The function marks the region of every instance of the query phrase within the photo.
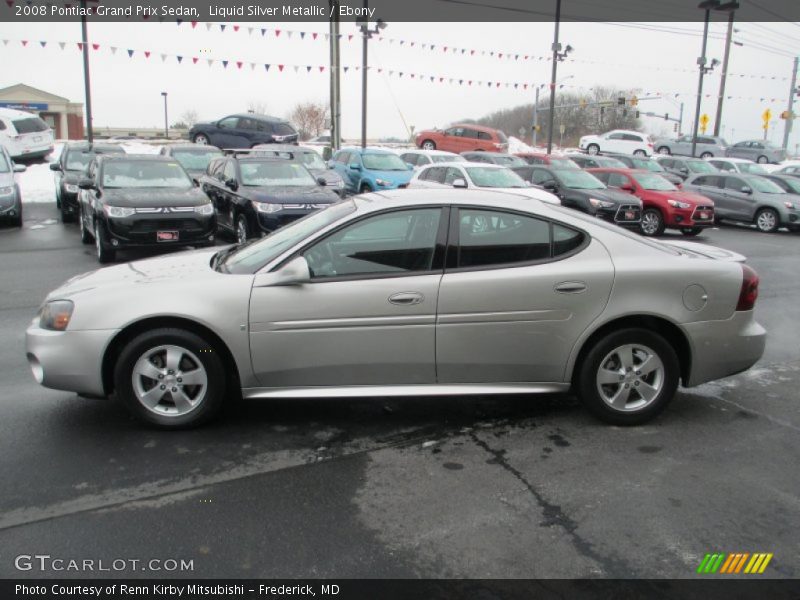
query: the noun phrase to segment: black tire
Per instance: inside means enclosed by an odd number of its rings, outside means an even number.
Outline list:
[[[658,154],[669,156],[671,153],[670,148],[666,146],[662,146],[657,149]]]
[[[192,138],[193,143],[197,144],[206,145],[210,145],[210,141],[207,135],[203,134],[197,134]]]
[[[245,214],[241,213],[236,218],[234,232],[234,236],[236,240],[237,244],[244,244],[251,240],[253,236],[252,229]]]
[[[768,157],[762,155],[757,158],[757,163],[761,164],[765,164],[769,163],[769,161]]]
[[[701,159],[704,159],[713,158],[714,155],[710,152],[706,151],[707,152],[703,152],[700,156]]]
[[[371,187],[366,183],[362,183],[359,190],[359,193],[363,194],[365,193],[369,193],[373,191]]]
[[[78,210],[78,219],[80,234],[80,240],[83,244],[87,245],[92,244],[94,240],[92,232],[86,229],[83,216],[82,209],[81,205],[79,203]]]
[[[224,363],[218,351],[207,339],[195,333],[177,328],[160,328],[140,334],[125,345],[114,367],[114,383],[117,397],[134,416],[146,423],[162,429],[183,429],[197,426],[208,421],[218,414],[225,401],[227,385]],[[164,398],[153,408],[148,408],[139,400],[134,383],[134,370],[137,364],[148,352],[163,346],[177,347],[188,351],[179,364],[204,370],[206,383],[204,391],[197,391],[197,405],[182,414],[167,414],[172,397]],[[182,372],[178,370],[168,377],[176,377]],[[153,379],[154,386],[164,389]],[[186,390],[187,396],[191,393],[187,385]],[[173,408],[177,411],[179,405],[175,403]],[[181,385],[172,380],[171,385]],[[170,393],[168,388],[163,394]]]
[[[600,150],[600,148],[598,144],[596,144],[592,143],[587,146],[587,154],[591,155],[595,155],[599,154]]]
[[[758,230],[764,233],[773,233],[777,231],[780,226],[780,218],[777,212],[771,208],[763,208],[758,210],[755,216],[754,221]]]
[[[694,237],[698,235],[702,232],[703,228],[697,227],[685,227],[680,230],[683,235],[687,237]]]
[[[602,421],[616,425],[639,425],[651,420],[664,410],[674,396],[679,382],[680,370],[676,352],[662,336],[654,332],[637,328],[629,328],[610,333],[597,341],[584,357],[581,364],[577,366],[573,387],[582,402],[589,412]],[[660,360],[661,370],[640,374],[636,367],[645,364],[636,362],[650,352]],[[615,363],[615,350],[633,346],[631,366],[630,370],[625,370],[621,363]],[[615,365],[619,365],[620,380],[606,385],[600,383],[601,372],[616,373]],[[625,409],[611,406],[609,396],[615,397],[614,392],[625,393],[628,403]],[[657,392],[649,400],[638,391],[657,387]],[[636,403],[644,403],[637,408]]]
[[[648,156],[647,155],[647,154],[644,150],[638,149],[637,150],[633,152],[633,156],[644,157]]]
[[[18,215],[12,219],[11,223],[13,227],[22,228],[23,224],[23,206],[21,200],[20,201]]]
[[[436,143],[432,140],[426,139],[421,143],[420,147],[421,149],[430,150],[435,150],[436,148]]]
[[[662,235],[665,229],[665,222],[662,214],[657,208],[648,208],[643,211],[640,223],[640,230],[642,234],[649,237]]]
[[[104,223],[96,218],[95,223],[95,229],[93,237],[94,238],[97,258],[99,263],[106,264],[114,261],[116,257],[116,251],[111,246],[108,241],[108,237]]]
[[[68,212],[67,208],[66,203],[62,202],[59,208],[60,208],[61,218],[63,223],[70,223],[75,221],[75,213]]]

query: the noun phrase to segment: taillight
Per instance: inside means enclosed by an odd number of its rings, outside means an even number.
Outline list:
[[[748,311],[753,309],[758,295],[759,278],[755,270],[745,264],[742,264],[743,278],[739,297],[736,309],[738,311]]]

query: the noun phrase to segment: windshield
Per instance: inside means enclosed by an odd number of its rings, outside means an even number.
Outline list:
[[[665,172],[665,170],[660,164],[653,160],[636,158],[632,158],[631,161],[633,168],[644,169],[653,172],[659,172],[657,173]]]
[[[552,168],[563,169],[567,168],[570,169],[580,169],[579,165],[572,160],[567,158],[554,158],[550,157],[550,165]]]
[[[244,186],[267,186],[304,187],[316,185],[316,181],[306,168],[299,163],[279,160],[264,162],[247,161],[240,163],[242,182]]]
[[[463,156],[457,155],[431,155],[430,158],[433,163],[459,162],[468,162]]]
[[[312,151],[310,152],[304,152],[298,153],[298,157],[305,166],[310,169],[324,170],[328,168],[325,163],[318,153]]]
[[[754,163],[739,163],[739,168],[742,173],[764,175],[768,173],[761,165]]]
[[[585,171],[579,170],[566,169],[555,172],[555,176],[563,183],[565,187],[576,189],[605,189],[606,187],[602,182],[593,175]]]
[[[796,194],[800,194],[800,179],[797,179],[786,177],[782,179],[782,180],[788,187],[791,192]],[[2,171],[2,167],[0,167],[0,171]]]
[[[715,173],[719,170],[710,163],[703,160],[696,160],[694,161],[686,161],[687,166],[689,170],[695,173]]]
[[[747,177],[746,180],[748,184],[750,184],[753,189],[759,192],[770,194],[783,194],[787,193],[783,189],[773,182],[765,178],[759,177]]]
[[[633,176],[636,181],[646,190],[665,191],[676,191],[677,189],[674,185],[662,176],[654,173],[634,173]]]
[[[403,160],[397,155],[386,153],[366,153],[362,155],[363,164],[366,169],[382,171],[407,171],[408,168]]]
[[[604,168],[628,168],[626,164],[619,160],[612,158],[599,158],[595,157],[594,159],[598,165]]]
[[[254,273],[260,268],[276,258],[284,252],[320,230],[354,212],[356,208],[352,199],[334,204],[327,208],[314,212],[303,218],[292,222],[277,230],[260,240],[242,247],[227,257],[220,266],[227,273]]]
[[[494,157],[493,158],[493,162],[500,165],[505,166],[513,167],[518,166],[526,166],[528,163],[523,159],[519,157],[511,156],[505,156],[499,155]]]
[[[211,161],[215,158],[222,156],[222,152],[212,149],[205,149],[201,150],[181,150],[172,152],[172,156],[187,170],[200,170],[205,171]]]
[[[49,128],[45,121],[37,117],[32,117],[28,118],[13,121],[13,124],[18,134],[34,133],[47,131]]]
[[[124,153],[121,147],[118,149],[112,147],[107,150],[97,149],[76,149],[67,151],[66,160],[66,171],[84,171],[93,158],[99,154],[109,153],[118,154]]]
[[[518,188],[527,187],[525,181],[514,172],[506,168],[470,167],[465,168],[465,169],[473,183],[478,187],[495,188]]]
[[[137,160],[135,161],[115,161],[106,163],[103,167],[102,184],[104,188],[188,188],[193,187],[193,183],[179,163],[175,162]]]
[[[10,171],[10,167],[3,153],[0,153],[0,173],[7,173]]]

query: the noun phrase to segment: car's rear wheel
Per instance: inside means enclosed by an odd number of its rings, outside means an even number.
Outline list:
[[[207,421],[216,415],[224,402],[226,389],[226,377],[223,362],[218,352],[208,340],[198,334],[178,328],[164,328],[143,333],[131,340],[123,349],[115,366],[114,379],[117,396],[136,417],[148,423],[164,429],[175,429],[193,427]]]
[[[210,142],[208,137],[204,134],[196,134],[193,139],[193,142],[200,145],[209,145]]]
[[[641,157],[645,157],[648,155],[647,154],[644,150],[638,149],[633,152],[634,157],[635,156]]]
[[[768,157],[762,155],[757,158],[757,162],[760,164],[767,164],[769,161]]]
[[[692,237],[696,236],[702,232],[702,228],[698,227],[685,227],[680,230],[683,235],[688,237]]]
[[[599,154],[600,150],[600,148],[598,144],[589,144],[587,147],[587,153],[591,155],[595,155]]]
[[[703,152],[700,156],[701,159],[704,159],[713,158],[713,154],[711,152],[705,151],[707,152]]]
[[[236,220],[236,229],[235,227],[236,240],[238,244],[244,244],[248,242],[251,237],[251,233],[249,225],[246,217],[244,214],[240,214]]]
[[[660,211],[654,208],[647,208],[642,214],[640,225],[641,232],[646,236],[657,236],[663,234],[665,227],[664,219]]]
[[[427,139],[422,142],[421,147],[422,149],[427,150],[434,150],[436,149],[436,145],[434,141]]]
[[[759,231],[766,233],[773,233],[779,228],[780,222],[778,213],[774,209],[768,208],[763,208],[756,213],[755,219],[755,223]]]
[[[662,155],[671,155],[671,152],[668,146],[662,146],[657,149],[658,153]]]
[[[113,262],[116,256],[116,251],[113,249],[108,241],[108,237],[105,226],[99,219],[96,218],[94,228],[94,237],[96,253],[98,261],[103,264]]]
[[[360,193],[369,193],[373,191],[371,187],[367,183],[363,183],[360,187]]]
[[[601,339],[589,350],[578,370],[574,386],[585,407],[596,417],[608,423],[619,425],[634,425],[647,422],[663,411],[674,396],[678,385],[680,369],[676,352],[661,335],[644,329],[630,328],[610,333]]]

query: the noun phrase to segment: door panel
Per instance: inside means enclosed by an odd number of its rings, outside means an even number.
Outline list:
[[[405,277],[343,281],[331,281],[292,286],[253,287],[250,311],[250,338],[253,367],[261,385],[268,387],[342,385],[435,384],[435,317],[439,285],[442,277],[441,273]]]
[[[445,273],[440,287],[436,347],[438,383],[528,382],[560,382],[564,379],[567,360],[577,339],[595,318],[603,311],[609,296],[613,279],[613,265],[607,252],[599,243],[591,242],[588,247],[572,257],[549,263],[491,270]],[[556,292],[556,286],[565,282],[582,282],[587,286],[583,292]]]

